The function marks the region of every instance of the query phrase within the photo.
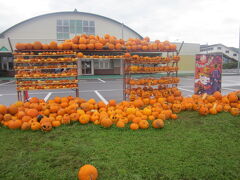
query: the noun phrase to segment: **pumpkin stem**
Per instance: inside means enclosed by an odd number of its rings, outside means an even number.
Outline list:
[[[206,99],[207,95],[207,93],[204,93],[202,97],[203,100]]]

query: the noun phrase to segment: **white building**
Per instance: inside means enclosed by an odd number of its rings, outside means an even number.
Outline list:
[[[75,11],[69,12],[59,12],[47,14],[42,15],[28,19],[13,26],[1,33],[0,34],[0,70],[11,70],[13,66],[11,53],[14,49],[16,43],[21,42],[25,43],[29,42],[40,41],[43,43],[48,43],[52,41],[62,41],[66,39],[70,39],[78,34],[92,34],[102,36],[105,34],[109,34],[116,37],[120,39],[121,38],[125,40],[129,38],[138,38],[142,39],[142,36],[132,29],[122,23],[104,16],[88,13]],[[119,73],[120,69],[120,63],[115,60],[116,64],[110,66],[109,62],[98,67],[96,62],[96,68],[100,69],[104,68],[108,69],[109,73]]]
[[[200,48],[200,53],[204,54],[207,53],[222,53],[223,55],[223,59],[225,64],[226,63],[234,61],[238,61],[239,56],[238,58],[240,51],[239,53],[237,48],[229,47],[226,46],[222,44],[215,44],[213,45],[201,45]]]

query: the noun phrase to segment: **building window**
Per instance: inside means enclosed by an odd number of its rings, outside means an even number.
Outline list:
[[[57,39],[59,40],[63,40],[68,39],[73,36],[77,34],[83,34],[81,33],[88,34],[95,34],[95,23],[94,21],[78,20],[57,20],[57,24],[56,28],[57,32]]]
[[[229,50],[224,51],[227,53],[229,53]]]
[[[217,47],[218,50],[221,50],[221,47]]]
[[[56,28],[57,34],[57,38],[58,40],[62,40],[69,39],[69,20],[57,20],[57,24]]]
[[[237,56],[238,55],[234,53],[233,56]]]
[[[94,68],[97,69],[111,69],[112,68],[110,60],[107,59],[107,60],[102,59],[104,60],[99,60],[94,62]]]

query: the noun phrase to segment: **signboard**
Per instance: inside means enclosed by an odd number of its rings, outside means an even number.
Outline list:
[[[222,69],[222,65],[223,59],[222,54],[197,54],[196,57],[195,77],[195,85],[194,90],[195,94],[202,94],[206,93],[208,94],[212,94],[216,91],[220,91],[221,93],[221,83]]]

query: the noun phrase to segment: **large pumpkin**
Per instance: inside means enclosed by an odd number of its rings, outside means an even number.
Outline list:
[[[23,121],[17,120],[10,120],[8,123],[8,127],[11,129],[16,129],[21,128],[22,122]]]
[[[33,49],[36,50],[41,50],[42,49],[42,45],[41,42],[37,41],[33,43]]]
[[[93,166],[89,164],[83,166],[79,169],[78,174],[78,179],[81,180],[96,180],[98,176],[98,172],[96,168]]]
[[[22,43],[16,43],[16,45],[15,46],[17,50],[25,50],[26,49],[26,45]]]
[[[58,47],[57,43],[55,41],[51,41],[53,42],[50,42],[49,47],[51,50],[56,50]]]

